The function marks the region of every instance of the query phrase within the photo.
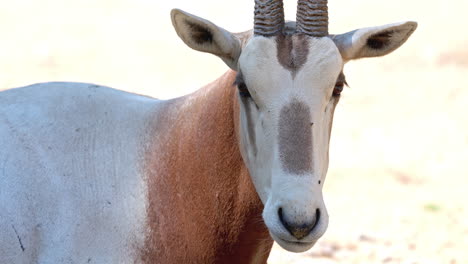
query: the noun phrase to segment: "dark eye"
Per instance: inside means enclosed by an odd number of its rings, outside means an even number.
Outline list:
[[[337,82],[335,85],[333,92],[333,96],[340,96],[345,84],[344,82]]]
[[[241,97],[245,97],[250,98],[251,96],[251,95],[245,83],[243,82],[239,84],[238,83],[238,88],[239,94]]]
[[[234,85],[237,86],[239,93],[240,96],[246,98],[251,98],[251,95],[244,81],[243,76],[241,72],[238,72],[238,73],[234,82]]]
[[[344,86],[348,86],[347,81],[346,83],[345,75],[341,72],[337,79],[333,92],[333,96],[337,97],[341,95],[341,93],[343,90]]]

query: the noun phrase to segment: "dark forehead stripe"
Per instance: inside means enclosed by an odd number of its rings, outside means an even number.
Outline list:
[[[277,44],[277,58],[280,64],[286,69],[290,71],[294,78],[296,73],[305,63],[307,59],[309,51],[309,45],[307,36],[300,34],[302,35],[281,35],[277,36],[276,40]]]
[[[313,166],[312,161],[312,132],[311,115],[309,107],[304,103],[296,99],[288,105],[282,108],[280,113],[279,128],[279,149],[281,162],[283,167],[287,172],[295,174],[303,174],[311,171]]]

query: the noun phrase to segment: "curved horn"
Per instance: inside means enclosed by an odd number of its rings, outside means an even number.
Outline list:
[[[312,36],[317,37],[321,37],[328,36],[328,13],[327,0],[298,0],[297,15],[296,20],[296,32],[303,33]]]
[[[285,22],[284,18],[283,1],[281,0],[255,0],[254,23],[254,34],[263,36],[267,37],[276,35],[282,32]]]

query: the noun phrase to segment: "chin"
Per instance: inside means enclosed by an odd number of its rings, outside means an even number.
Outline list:
[[[314,246],[317,241],[308,242],[290,241],[285,240],[280,238],[276,236],[270,232],[270,234],[276,243],[282,247],[284,249],[291,252],[297,253],[301,253],[306,251],[310,249]]]

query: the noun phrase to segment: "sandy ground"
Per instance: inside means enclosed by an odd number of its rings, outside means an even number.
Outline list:
[[[336,112],[332,141],[330,170],[325,187],[325,197],[331,218],[328,232],[311,251],[301,254],[289,253],[275,246],[268,263],[384,263],[427,264],[435,263],[468,264],[468,212],[466,208],[468,177],[465,166],[468,162],[468,77],[468,37],[466,33],[468,2],[460,0],[444,0],[414,1],[330,0],[331,32],[340,33],[358,28],[414,19],[421,24],[416,33],[402,49],[387,57],[352,62],[344,68],[351,88],[346,90]],[[168,13],[172,7],[179,7],[211,20],[232,31],[242,31],[252,26],[253,1],[226,1],[204,0],[199,1],[99,0],[64,1],[52,0],[35,1],[31,0],[11,1],[0,0],[0,90],[43,81],[74,81],[98,83],[134,92],[165,98],[187,94],[220,75],[227,69],[220,60],[212,56],[195,52],[185,47],[172,30]],[[286,17],[293,20],[295,16],[295,1],[285,1]]]

